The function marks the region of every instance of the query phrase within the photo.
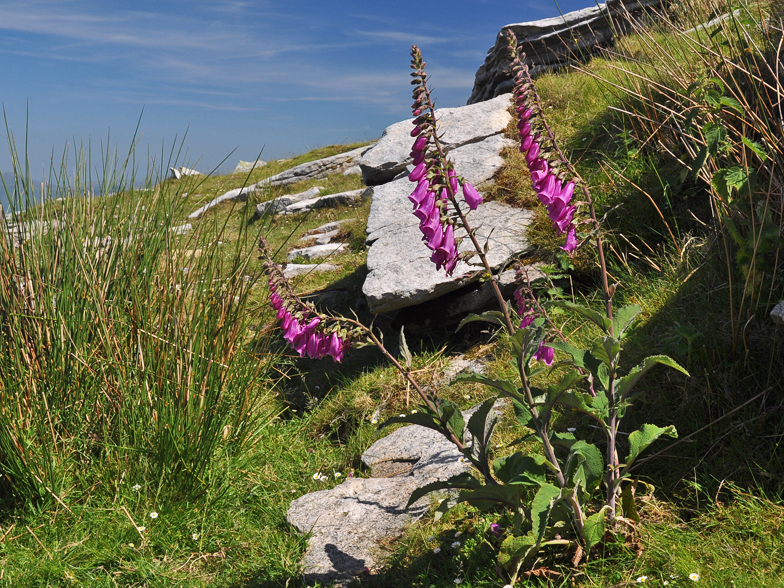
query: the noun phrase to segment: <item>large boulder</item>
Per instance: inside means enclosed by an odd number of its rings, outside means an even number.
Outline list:
[[[474,86],[468,104],[476,104],[511,91],[513,86],[506,31],[511,30],[516,34],[520,48],[526,53],[526,61],[533,77],[548,71],[561,68],[573,62],[576,58],[589,56],[604,46],[613,44],[615,33],[624,32],[629,29],[629,19],[640,18],[648,9],[658,7],[664,0],[610,0],[596,6],[570,12],[558,17],[507,25],[503,27],[497,36],[495,44],[489,51],[485,60],[476,73]]]
[[[447,152],[468,144],[480,142],[492,136],[501,134],[512,119],[509,110],[511,103],[511,94],[473,106],[437,109],[436,114],[439,131],[443,133],[441,143]],[[410,153],[413,140],[410,135],[413,126],[411,118],[388,126],[379,141],[372,147],[364,152],[358,162],[362,172],[364,182],[368,185],[381,184],[390,180],[402,172],[411,161]]]
[[[369,249],[367,255],[368,273],[363,288],[370,310],[375,313],[385,313],[420,304],[461,288],[478,279],[477,266],[459,262],[452,277],[448,277],[443,270],[437,271],[430,259],[430,251],[423,242],[418,220],[412,213],[412,206],[408,198],[415,185],[403,178],[375,187],[367,227]],[[511,258],[528,249],[526,231],[532,212],[489,201],[481,205],[467,217],[471,227],[477,229],[477,237],[481,245],[488,243],[488,260],[494,269],[507,263]],[[473,184],[478,185],[490,179],[504,162],[498,152],[511,142],[499,136],[492,136],[479,143],[466,145],[451,152],[450,157],[455,161],[457,171]],[[464,238],[459,251],[474,251],[470,239]],[[465,237],[464,231],[460,230],[456,235]]]

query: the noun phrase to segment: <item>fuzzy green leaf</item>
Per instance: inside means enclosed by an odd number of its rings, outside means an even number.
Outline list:
[[[520,397],[517,391],[517,387],[511,382],[507,380],[496,380],[480,374],[468,372],[457,375],[453,381],[454,383],[463,382],[471,382],[480,383],[484,385],[489,386],[498,390],[513,398],[518,398]]]
[[[493,461],[493,469],[496,477],[505,484],[521,484],[527,486],[540,486],[546,483],[545,473],[547,468],[545,456],[539,455],[523,455],[520,451],[509,456],[498,458]]]
[[[707,122],[703,128],[703,133],[706,139],[708,154],[715,156],[718,152],[719,148],[722,142],[726,141],[728,133],[726,128],[723,124],[711,122]]]
[[[461,491],[458,497],[458,502],[466,502],[472,506],[484,512],[488,511],[500,504],[517,511],[520,506],[520,500],[523,489],[521,485],[486,485],[472,490],[467,490]]]
[[[577,367],[586,369],[585,358],[587,351],[576,347],[568,343],[559,341],[556,341],[548,344],[550,347],[568,354],[572,357],[573,364]]]
[[[620,353],[621,347],[620,342],[617,338],[608,336],[594,339],[590,352],[594,357],[602,362],[609,368],[616,364]]]
[[[381,430],[391,425],[400,423],[420,425],[443,433],[443,428],[436,417],[423,409],[413,414],[402,416],[391,417],[378,425],[378,429]]]
[[[469,323],[478,321],[492,323],[506,328],[505,318],[502,312],[498,311],[489,311],[478,315],[472,314],[463,319],[459,324],[456,330],[457,332],[465,325]]]
[[[620,502],[623,515],[626,518],[639,523],[640,519],[635,502],[633,488],[633,484],[626,484],[620,495]]]
[[[531,428],[531,423],[533,419],[532,414],[528,408],[521,403],[516,400],[513,400],[513,407],[517,418],[519,423],[523,426]]]
[[[534,561],[539,551],[539,546],[532,533],[522,536],[510,536],[505,539],[500,548],[498,558],[498,563],[512,578],[516,577],[522,567],[531,565]]]
[[[405,359],[405,364],[407,369],[410,370],[413,362],[413,358],[411,353],[407,345],[404,333],[404,326],[401,326],[400,333],[400,343],[401,351]]]
[[[474,455],[484,454],[492,436],[497,417],[493,407],[497,398],[492,398],[483,402],[470,418],[467,427],[473,438],[474,445],[479,444],[474,453]]]
[[[602,329],[605,333],[609,333],[611,322],[606,316],[596,311],[568,301],[559,301],[557,304],[569,309],[594,323]]]
[[[615,391],[616,391],[616,398],[623,399],[627,397],[638,382],[651,368],[658,364],[666,365],[681,372],[687,376],[690,376],[687,370],[681,366],[674,360],[667,356],[661,355],[656,356],[649,356],[631,370],[628,374],[617,380]]]
[[[613,318],[613,330],[614,336],[620,339],[622,338],[624,333],[641,311],[641,307],[636,304],[631,304],[615,310]]]
[[[531,506],[532,528],[533,535],[536,540],[537,544],[541,543],[543,537],[546,530],[549,517],[553,507],[560,497],[561,490],[552,484],[544,484],[540,488],[533,500]]]
[[[585,520],[582,533],[585,546],[586,552],[590,550],[595,545],[601,541],[605,533],[605,514],[610,507],[605,505],[600,511],[592,515]]]
[[[625,470],[627,470],[638,456],[651,444],[664,434],[674,438],[678,437],[677,430],[671,425],[663,428],[650,424],[644,424],[641,428],[629,435],[629,439],[630,451],[625,460]]]
[[[751,140],[744,136],[741,141],[758,156],[763,162],[767,160],[768,155],[764,147],[759,143]]]
[[[462,442],[465,429],[465,423],[460,408],[454,403],[445,399],[436,399],[436,408],[440,420],[443,426],[447,427],[455,436],[458,440]]]
[[[575,483],[579,479],[582,483],[583,487],[590,493],[594,491],[598,487],[601,482],[604,469],[604,464],[602,455],[597,447],[581,440],[572,445],[569,456],[568,461],[574,456],[578,455],[583,458],[575,469],[573,479]]]

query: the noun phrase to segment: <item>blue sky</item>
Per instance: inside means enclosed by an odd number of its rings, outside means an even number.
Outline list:
[[[21,151],[24,143],[26,114],[29,105],[28,154],[35,178],[54,153],[58,162],[67,144],[91,141],[94,154],[108,143],[127,151],[143,108],[138,156],[146,161],[148,149],[159,158],[163,144],[167,150],[186,133],[187,161],[201,171],[232,169],[239,159],[253,160],[264,146],[263,159],[281,158],[320,146],[377,138],[386,126],[407,117],[410,101],[408,66],[410,44],[417,43],[424,51],[439,107],[465,105],[471,91],[475,74],[502,25],[555,16],[560,11],[553,0],[355,1],[180,1],[0,0],[0,100]],[[562,12],[595,5],[591,0],[560,0]],[[11,170],[8,148],[0,148],[0,170]]]

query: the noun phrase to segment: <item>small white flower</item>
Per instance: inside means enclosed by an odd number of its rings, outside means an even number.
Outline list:
[[[411,414],[416,414],[419,412],[415,409],[414,408],[411,412]]]
[[[677,579],[679,576],[676,574],[671,574],[668,576],[672,579]]]
[[[568,429],[567,427],[567,432],[572,433],[576,432],[576,427],[569,427]]]
[[[130,543],[129,542],[128,547],[133,548],[134,548],[134,543]]]
[[[378,423],[378,419],[375,419],[375,418],[371,420],[371,424],[376,424]]]
[[[455,584],[457,585],[461,584],[463,580],[460,578],[455,578],[454,581]]]
[[[648,577],[644,575],[639,577],[636,580],[637,583],[643,583],[647,581]]]
[[[146,529],[146,527],[144,526],[138,526],[137,529],[140,533],[143,533]]]
[[[158,513],[154,511],[150,513],[149,516],[151,519],[155,519],[158,518]]]
[[[504,588],[513,588],[511,584],[508,584],[503,587]]]
[[[669,585],[669,581],[665,580],[663,581],[663,585]]]
[[[434,554],[437,554],[441,552],[441,548],[440,547],[436,547],[433,551]]]
[[[436,538],[433,536],[431,536],[427,538],[427,541],[430,542],[434,540]]]
[[[399,417],[402,418],[406,416],[405,414],[400,414]]]
[[[335,478],[340,478],[342,475],[342,473],[340,472],[335,472],[334,475]]]
[[[497,448],[501,448],[501,444],[496,444],[495,448],[496,447]]]
[[[199,540],[200,536],[198,533],[193,533],[192,536],[192,540],[196,541]]]
[[[469,463],[469,461],[466,457],[462,456],[458,459],[458,462],[462,464],[467,463]]]
[[[464,394],[464,398],[469,399],[471,398],[470,395],[466,394],[465,396]]]
[[[317,473],[313,474],[312,479],[317,481],[320,480],[321,474],[320,472],[315,472]]]
[[[324,482],[328,480],[328,476],[327,475],[323,475],[318,479],[322,482]]]
[[[458,531],[454,534],[455,538],[456,538],[460,537],[462,533]]]
[[[688,576],[691,581],[696,582],[700,580],[700,575],[697,573],[690,573],[689,576]]]
[[[439,505],[444,502],[444,499],[442,498],[438,500],[438,503]]]
[[[452,543],[451,547],[454,549],[458,549],[461,547],[461,543],[458,541],[456,541]]]
[[[135,484],[132,488],[133,491],[135,492],[139,492],[141,488],[142,487],[138,484]]]

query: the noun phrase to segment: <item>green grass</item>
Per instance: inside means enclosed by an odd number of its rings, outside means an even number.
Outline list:
[[[281,262],[307,231],[332,220],[351,219],[341,230],[350,250],[327,260],[341,269],[295,280],[300,295],[330,288],[346,292],[341,313],[353,309],[365,275],[364,229],[370,203],[251,222],[255,202],[319,186],[328,194],[361,187],[360,177],[338,174],[259,193],[248,202],[226,203],[207,212],[187,235],[171,236],[163,229],[183,223],[190,212],[230,189],[255,182],[293,166],[359,146],[329,146],[245,174],[163,181],[153,172],[145,190],[124,191],[108,199],[71,198],[27,210],[26,219],[69,212],[67,230],[30,239],[24,250],[5,250],[0,278],[0,420],[0,586],[211,586],[236,588],[302,586],[300,563],[307,544],[284,520],[292,498],[339,483],[333,473],[365,475],[359,456],[379,435],[369,419],[381,405],[386,416],[412,409],[416,396],[374,348],[352,350],[341,365],[295,358],[279,339],[256,257],[257,237],[263,231]],[[784,433],[778,391],[784,389],[782,331],[767,319],[768,302],[757,300],[738,337],[729,309],[738,304],[742,284],[731,282],[720,229],[711,220],[710,194],[704,181],[677,181],[682,165],[648,144],[640,122],[609,108],[634,108],[653,116],[644,101],[635,103],[614,86],[645,90],[656,64],[650,45],[667,48],[683,75],[703,72],[704,62],[689,60],[688,45],[671,30],[661,29],[627,38],[620,47],[578,70],[544,75],[536,83],[560,143],[590,185],[605,217],[610,278],[618,284],[614,304],[639,303],[644,312],[625,342],[626,367],[653,353],[667,353],[689,368],[691,379],[660,368],[644,379],[623,428],[629,432],[642,423],[675,424],[681,437],[705,429],[636,469],[641,521],[625,544],[612,544],[576,570],[556,551],[542,561],[549,574],[521,580],[521,585],[600,587],[633,585],[644,575],[649,586],[690,586],[689,573],[700,573],[698,586],[781,587],[784,462],[779,445]],[[431,514],[388,543],[389,566],[360,582],[365,586],[446,586],[502,587],[493,567],[499,542],[489,532],[490,523],[512,524],[505,512],[482,513],[461,504],[436,522]],[[408,336],[418,379],[465,409],[490,395],[478,384],[443,385],[441,375],[451,355],[485,357],[491,376],[509,375],[509,346],[481,329],[419,331]],[[537,207],[520,154],[511,149],[488,198]],[[560,283],[576,300],[601,308],[594,253],[586,246],[574,259],[570,283]],[[536,249],[528,259],[554,261],[559,241],[539,208],[528,234]],[[51,174],[63,194],[89,192],[89,165],[82,165],[75,179],[56,169]],[[578,343],[596,335],[578,316],[554,310],[553,319]],[[523,433],[508,409],[497,428],[497,455],[515,451],[507,445]],[[579,414],[564,412],[555,419],[556,428],[577,427],[584,439],[600,438]],[[103,256],[95,244],[108,235],[119,245],[130,235],[144,235]],[[774,303],[782,294],[780,273],[763,279]],[[380,317],[375,324],[394,342],[400,326]],[[114,186],[124,167],[105,169],[105,184]],[[31,279],[33,297],[19,289],[23,276]],[[326,484],[312,480],[316,471],[332,475]],[[459,530],[461,549],[449,548]],[[662,440],[649,453],[666,449]]]

